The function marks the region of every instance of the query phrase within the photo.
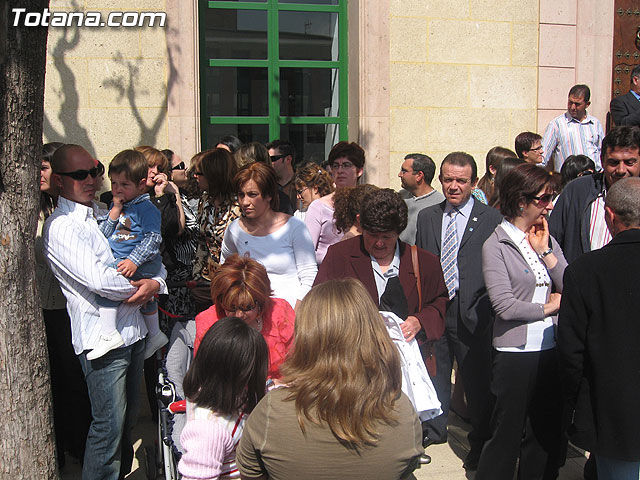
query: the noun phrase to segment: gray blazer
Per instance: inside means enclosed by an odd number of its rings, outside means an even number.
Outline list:
[[[493,346],[497,348],[502,347],[520,347],[526,344],[527,323],[544,320],[544,304],[531,302],[535,291],[536,277],[518,248],[501,226],[499,225],[485,243],[482,250],[483,275],[490,300],[496,315],[493,331]],[[567,264],[559,245],[551,236],[552,247],[558,260],[556,266],[548,271],[552,284],[552,292],[562,293],[564,271]],[[557,315],[553,315],[553,322],[557,326]]]

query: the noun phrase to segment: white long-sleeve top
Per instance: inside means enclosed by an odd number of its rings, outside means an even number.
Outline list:
[[[100,333],[99,313],[95,298],[96,294],[117,301],[125,300],[134,294],[136,290],[125,277],[109,266],[115,260],[106,238],[98,228],[96,217],[105,212],[99,212],[96,204],[90,207],[59,197],[57,208],[45,223],[43,231],[44,253],[58,281],[67,300],[67,308],[71,321],[73,347],[76,354],[96,347]],[[138,305],[123,304],[118,307],[117,328],[123,338],[126,347],[145,337],[147,330]],[[158,276],[153,278],[160,283],[160,293],[166,293],[166,271],[163,266]]]
[[[263,236],[253,236],[243,230],[239,223],[239,219],[234,220],[227,229],[224,236],[221,252],[221,262],[234,253],[245,256],[249,256],[264,265],[271,283],[274,297],[286,299],[294,309],[297,300],[301,300],[311,288],[315,279],[317,272],[316,256],[310,234],[304,223],[295,217],[290,217],[287,223],[271,234]]]
[[[441,405],[423,361],[418,344],[415,338],[407,342],[402,334],[401,327],[403,320],[392,312],[382,311],[381,314],[390,337],[400,353],[402,376],[402,390],[412,403],[422,422],[434,418],[442,413]]]

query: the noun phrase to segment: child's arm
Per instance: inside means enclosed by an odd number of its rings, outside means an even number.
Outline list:
[[[160,246],[162,238],[159,232],[146,232],[142,240],[134,249],[127,258],[118,263],[117,270],[126,277],[131,277],[140,265],[149,261],[154,258],[156,254],[159,254]]]
[[[110,237],[114,232],[118,223],[118,220],[122,212],[124,203],[123,198],[113,196],[113,204],[108,216],[106,220],[99,224],[99,228],[105,237]]]

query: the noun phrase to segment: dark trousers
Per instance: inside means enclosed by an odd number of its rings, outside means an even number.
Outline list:
[[[484,446],[476,475],[476,480],[512,480],[518,458],[519,460],[518,480],[542,479],[549,480],[556,479],[564,450],[561,432],[562,414],[562,402],[561,387],[559,379],[556,348],[539,352],[495,352],[491,388],[496,398],[496,402],[491,420],[492,437]]]
[[[70,319],[65,309],[43,310],[50,365],[54,424],[57,451],[60,458],[67,448],[77,458],[83,461],[85,446],[91,420],[91,409],[87,387],[81,365],[73,349],[72,343]]]
[[[442,406],[443,414],[428,422],[423,427],[426,435],[437,443],[447,441],[447,425],[451,394],[451,375],[454,357],[458,364],[465,388],[469,416],[471,420],[472,429],[468,437],[472,449],[479,454],[485,441],[490,437],[490,420],[493,404],[493,397],[490,392],[491,364],[492,351],[491,346],[491,332],[489,328],[471,333],[461,321],[458,297],[456,296],[448,303],[445,319],[445,333],[434,345],[437,367],[437,374],[431,378]]]

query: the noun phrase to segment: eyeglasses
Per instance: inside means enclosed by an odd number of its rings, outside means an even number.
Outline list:
[[[350,162],[338,163],[337,162],[330,165],[332,170],[346,169],[350,169],[354,167],[355,167],[353,163]]]
[[[274,155],[270,156],[271,161],[274,162],[286,157],[287,156],[289,156],[285,154],[282,154],[278,155]]]
[[[239,311],[246,313],[250,312],[257,308],[258,306],[257,302],[255,302],[255,303],[241,307],[241,306],[232,306],[228,308],[224,307],[223,308],[226,312],[230,312],[233,313]]]
[[[198,171],[195,171],[194,170],[193,175],[197,177],[198,176],[202,176],[203,174],[203,173]]]
[[[412,170],[410,171],[403,168],[401,168],[400,171],[402,174],[411,173],[413,173],[414,174],[418,172]]]
[[[309,188],[307,187],[306,186],[301,189],[296,189],[296,194],[300,196],[304,193],[303,192],[307,190]]]
[[[553,199],[554,195],[553,193],[548,193],[539,196],[535,196],[529,197],[533,200],[542,205],[543,204],[545,205],[550,203]]]
[[[100,174],[100,170],[97,166],[89,170],[78,170],[70,172],[54,172],[59,175],[71,177],[73,179],[79,181],[85,180],[90,174],[92,178],[96,178]],[[104,173],[104,168],[103,171]]]
[[[539,151],[543,149],[543,147],[541,144],[540,146],[533,148],[530,149],[530,151]]]
[[[172,167],[171,168],[172,171],[177,170],[185,170],[186,168],[184,161],[181,161],[180,163]]]

